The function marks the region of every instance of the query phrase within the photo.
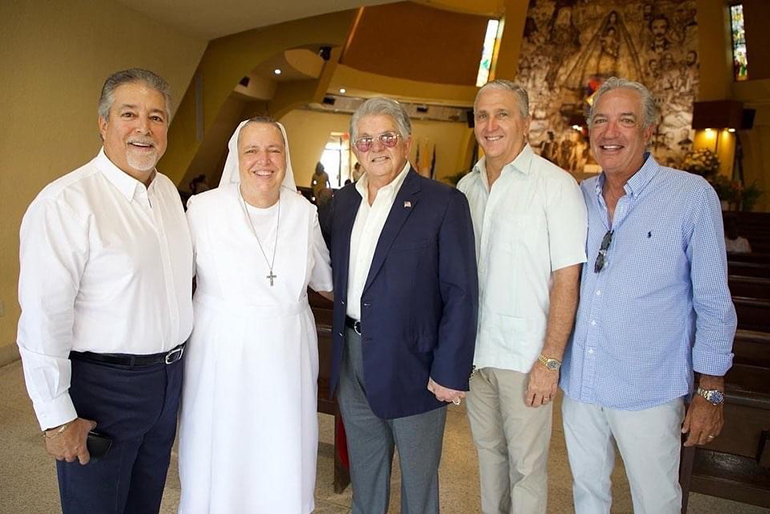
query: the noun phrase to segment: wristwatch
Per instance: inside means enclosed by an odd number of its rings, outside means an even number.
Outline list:
[[[552,358],[548,358],[541,354],[538,356],[538,360],[550,371],[558,371],[561,365],[561,361]]]
[[[715,389],[710,390],[698,387],[696,391],[696,394],[702,397],[715,406],[723,404],[724,400],[724,395],[722,391]]]

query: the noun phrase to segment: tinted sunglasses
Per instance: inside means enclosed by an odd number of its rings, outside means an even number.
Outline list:
[[[608,249],[612,241],[614,230],[610,230],[605,233],[598,254],[595,261],[594,272],[598,273],[603,270],[607,263],[607,255]]]
[[[375,141],[379,141],[383,147],[390,148],[395,147],[401,135],[396,132],[386,132],[375,136],[366,136],[359,138],[354,141],[354,145],[358,151],[364,153],[369,151],[372,147]]]

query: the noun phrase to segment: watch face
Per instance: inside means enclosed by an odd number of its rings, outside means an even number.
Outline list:
[[[706,399],[712,403],[712,404],[717,405],[721,404],[724,400],[724,396],[722,392],[718,390],[714,390],[709,392],[709,398]]]
[[[546,366],[549,370],[554,371],[558,370],[560,366],[560,364],[557,360],[553,359],[548,359],[546,363]]]

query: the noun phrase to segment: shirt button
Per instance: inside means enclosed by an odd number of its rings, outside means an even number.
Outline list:
[[[594,352],[592,348],[589,348],[588,351],[589,354],[593,354]]]
[[[592,326],[595,326],[596,325],[596,321],[594,320],[592,320],[591,323]]]
[[[367,303],[369,302],[365,303],[362,305],[366,308],[371,307],[371,303]]]
[[[345,305],[345,301],[341,301],[341,305],[344,306]]]
[[[601,295],[601,291],[599,290],[597,290],[596,293],[597,296],[600,296]]]

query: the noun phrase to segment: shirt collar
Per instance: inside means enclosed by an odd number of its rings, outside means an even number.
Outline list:
[[[384,193],[390,195],[398,191],[403,183],[411,167],[411,166],[408,160],[401,172],[397,175],[395,179],[385,186],[381,187],[378,192],[378,195]],[[365,201],[368,202],[368,173],[364,173],[361,177],[355,184],[356,189]]]
[[[505,174],[507,170],[515,170],[525,175],[530,173],[533,154],[533,151],[527,142],[515,159],[503,167],[501,175]],[[489,190],[488,178],[486,171],[486,155],[478,161],[474,167],[474,171],[480,172],[482,182],[487,190]]]
[[[130,202],[140,192],[147,189],[144,184],[120,169],[108,158],[104,152],[104,148],[102,147],[95,161],[96,166],[113,186],[116,187]]]
[[[625,192],[632,197],[638,197],[646,186],[647,186],[660,169],[660,166],[649,152],[645,152],[643,166],[625,183],[624,188]],[[602,172],[596,185],[596,191],[599,196],[602,192],[605,179],[605,173]]]

